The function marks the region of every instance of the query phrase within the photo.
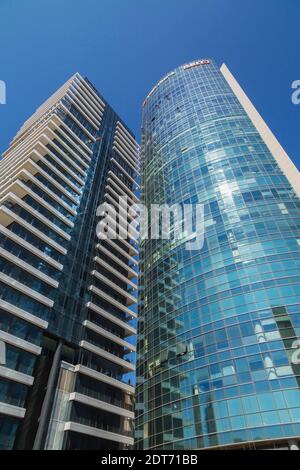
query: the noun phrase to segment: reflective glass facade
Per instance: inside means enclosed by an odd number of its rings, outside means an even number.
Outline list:
[[[169,240],[144,240],[140,246],[141,272],[139,302],[139,331],[136,412],[136,446],[141,449],[182,449],[239,446],[268,447],[300,438],[300,368],[292,360],[292,343],[300,336],[300,201],[289,181],[222,73],[211,59],[183,65],[167,75],[150,92],[143,105],[142,172],[141,199],[146,204],[203,203],[205,210],[205,243],[201,251],[187,251],[184,243],[170,244]]]

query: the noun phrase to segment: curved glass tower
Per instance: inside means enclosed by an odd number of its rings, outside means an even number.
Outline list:
[[[136,420],[136,446],[141,449],[241,448],[298,448],[300,440],[300,367],[296,341],[300,334],[300,228],[299,173],[224,64],[220,70],[212,60],[199,60],[179,67],[161,79],[148,95],[143,105],[142,177],[141,196],[145,204],[201,203],[205,207],[205,240],[202,250],[188,251],[183,241],[175,244],[166,239],[143,240],[140,253],[141,265]]]

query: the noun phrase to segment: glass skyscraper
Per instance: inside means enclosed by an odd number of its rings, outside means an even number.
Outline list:
[[[136,395],[136,445],[138,449],[266,448],[298,448],[300,441],[300,368],[295,340],[300,336],[300,174],[225,65],[219,69],[212,59],[192,62],[179,67],[162,78],[150,92],[143,103],[141,200],[148,208],[152,204],[203,204],[205,212],[205,240],[202,250],[186,250],[184,238],[174,243],[168,239],[142,240],[140,250],[140,277],[137,384]]]
[[[0,449],[127,449],[133,445],[133,402],[134,388],[131,376],[134,371],[137,274],[137,239],[101,240],[96,236],[97,208],[103,201],[117,207],[119,196],[127,196],[128,205],[136,204],[138,185],[136,181],[139,163],[138,145],[129,129],[87,79],[75,74],[25,122],[0,161],[0,334],[1,348],[5,348],[5,361],[0,367]],[[126,216],[120,214],[117,223]]]

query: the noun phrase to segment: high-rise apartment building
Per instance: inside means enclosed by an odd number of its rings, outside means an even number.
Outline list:
[[[132,446],[133,395],[134,391],[131,375],[134,371],[137,270],[137,241],[133,236],[129,239],[101,240],[96,236],[97,208],[103,201],[117,207],[120,196],[127,196],[128,205],[137,203],[138,146],[131,132],[100,94],[87,79],[76,74],[41,106],[19,131],[0,162],[0,330],[1,352],[5,347],[5,363],[0,366],[0,449],[126,449]],[[128,216],[119,214],[118,223]]]
[[[198,250],[187,250],[184,237],[175,242],[167,239],[143,239],[140,249],[139,332],[136,401],[136,443],[138,449],[267,448],[300,448],[300,367],[296,341],[300,334],[300,174],[225,65],[220,70],[212,60],[198,60],[179,67],[162,78],[149,93],[143,105],[141,201],[149,208],[151,204],[204,204],[204,246]]]

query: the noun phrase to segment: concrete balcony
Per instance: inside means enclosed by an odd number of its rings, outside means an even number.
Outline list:
[[[140,171],[138,164],[133,162],[130,158],[128,154],[119,144],[116,140],[115,140],[112,148],[123,161],[132,169],[137,176],[140,176]]]
[[[5,343],[10,344],[25,351],[26,351],[38,356],[41,352],[41,347],[27,341],[8,333],[1,330],[0,331],[0,340],[4,341]]]
[[[67,218],[60,212],[53,207],[52,205],[47,202],[39,195],[35,192],[21,179],[17,179],[10,184],[6,186],[5,190],[0,192],[0,201],[5,201],[5,198],[11,193],[15,194],[18,198],[23,199],[26,195],[30,195],[34,200],[61,221],[68,227],[73,228],[75,224]]]
[[[118,244],[115,243],[115,240],[107,238],[105,241],[109,244],[124,257],[128,259],[132,264],[138,265],[138,261],[133,258],[132,255],[137,256],[139,252],[135,249],[133,245],[129,244],[126,240],[120,239],[118,238],[117,240],[129,249],[129,253],[121,248]]]
[[[122,311],[127,314],[133,319],[133,318],[137,318],[137,315],[127,307],[105,292],[98,288],[93,285],[91,285],[90,287],[89,285],[89,290],[101,298],[102,298],[110,303]]]
[[[80,364],[78,364],[77,366],[76,364],[74,371],[81,374],[86,375],[94,379],[120,389],[129,394],[134,395],[135,390],[133,386],[104,374],[95,370]]]
[[[121,367],[126,371],[130,372],[131,371],[135,371],[135,365],[130,362],[123,359],[114,354],[111,353],[105,350],[100,347],[94,345],[85,340],[80,341],[80,346],[85,349],[99,356],[104,358],[109,361],[113,362]]]
[[[19,407],[12,405],[10,405],[6,403],[0,402],[0,414],[2,414],[13,417],[18,418],[24,418],[26,410],[25,408]]]
[[[26,321],[43,329],[47,329],[48,325],[48,322],[26,311],[7,302],[1,299],[0,300],[0,308],[12,314],[13,315]]]
[[[134,419],[134,413],[123,408],[118,406],[113,405],[107,402],[97,399],[81,394],[77,392],[72,392],[69,397],[69,401],[75,401],[86,405],[91,407],[110,412],[119,416],[125,417],[129,419]]]
[[[54,303],[53,300],[52,300],[36,291],[30,288],[9,276],[5,274],[0,272],[0,281],[10,287],[36,300],[42,304],[48,307],[53,307]]]
[[[99,244],[95,247],[100,250],[99,251],[104,253],[105,255],[109,257],[121,267],[128,271],[128,276],[131,280],[134,277],[138,277],[138,273],[135,271],[128,265],[122,261],[116,256],[113,254],[102,245],[100,244]],[[135,259],[131,262],[137,266],[138,264]]]
[[[119,345],[133,352],[136,352],[136,347],[130,343],[126,341],[114,334],[107,330],[88,320],[85,320],[83,323],[84,326],[89,329]]]
[[[107,285],[112,289],[120,294],[125,298],[126,298],[126,304],[129,306],[133,304],[137,303],[137,298],[129,293],[128,291],[123,289],[106,276],[102,274],[96,270],[92,270],[92,275]]]
[[[0,377],[19,383],[29,386],[31,386],[32,385],[34,381],[34,377],[14,370],[3,366],[0,366]]]
[[[57,288],[59,284],[58,282],[47,275],[43,273],[39,270],[33,267],[29,264],[24,261],[20,258],[12,254],[8,251],[1,247],[0,248],[0,257],[4,258],[5,259],[36,277],[36,278],[40,279],[49,285],[55,288]]]
[[[123,329],[126,336],[135,335],[136,333],[136,329],[132,326],[130,325],[126,322],[120,319],[114,315],[106,311],[92,302],[87,302],[87,307],[99,315],[113,323],[117,325]]]
[[[66,431],[70,431],[95,437],[102,439],[106,439],[112,441],[132,446],[134,443],[134,439],[130,437],[101,429],[88,426],[73,422],[66,422],[64,429]]]
[[[99,257],[95,257],[94,260],[95,261],[101,266],[103,267],[115,276],[128,285],[132,288],[132,289],[137,290],[138,288],[137,284],[135,284],[127,277],[122,274],[110,265],[104,261]]]
[[[63,230],[58,226],[50,221],[47,217],[44,216],[30,205],[23,200],[19,198],[15,193],[10,192],[0,200],[0,205],[5,203],[10,202],[19,206],[29,213],[38,220],[51,229],[64,239],[70,241],[70,235]]]
[[[119,205],[119,195],[112,190],[112,188],[110,188],[110,195],[107,191],[104,195],[105,202],[112,203],[117,210],[120,218],[121,217],[126,222],[128,218],[132,221],[128,223],[130,223],[135,220],[138,215],[139,214],[135,211],[130,209],[130,205],[128,205],[128,209],[127,210]],[[137,239],[139,235],[138,231],[134,229],[133,231]],[[113,194],[113,198],[111,194]]]
[[[125,192],[125,194],[129,195],[129,199],[130,201],[130,197],[134,204],[140,202],[138,198],[131,189],[127,187],[115,173],[111,170],[110,169],[108,173],[109,177],[106,182],[110,182],[112,178],[115,187],[122,196]]]
[[[117,166],[117,167],[132,183],[135,188],[138,189],[140,188],[139,184],[136,182],[136,178],[132,177],[123,167],[113,156],[111,159],[111,161],[112,163]]]
[[[36,236],[51,246],[64,255],[67,253],[67,250],[47,236],[42,232],[34,227],[23,219],[17,215],[5,206],[1,205],[0,208],[0,224],[1,230],[5,229],[8,226],[15,221],[18,223],[30,232],[31,232]],[[18,237],[13,235],[11,238]],[[8,232],[10,230],[6,229]],[[20,239],[20,237],[17,238]]]

